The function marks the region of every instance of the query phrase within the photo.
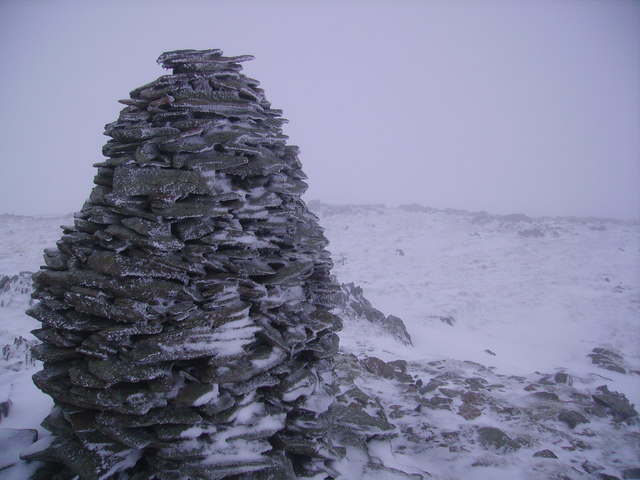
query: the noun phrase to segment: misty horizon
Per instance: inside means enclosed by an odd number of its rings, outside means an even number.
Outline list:
[[[0,136],[4,147],[0,167],[0,212],[33,215],[78,212],[92,189],[95,163],[102,161],[103,126],[115,120],[129,91],[166,73],[154,61],[164,51],[185,48],[220,48],[228,55],[252,54],[256,59],[243,65],[243,73],[260,81],[268,99],[289,121],[283,130],[301,150],[300,159],[309,178],[306,199],[336,204],[410,204],[503,214],[522,213],[532,217],[563,216],[640,219],[640,30],[640,4],[632,2],[485,2],[325,2],[302,4],[287,2],[166,2],[147,9],[144,2],[5,1],[0,6],[0,50],[4,67]]]

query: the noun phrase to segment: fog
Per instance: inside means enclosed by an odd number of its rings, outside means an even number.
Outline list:
[[[79,210],[92,189],[93,163],[102,161],[103,125],[115,120],[129,91],[166,73],[154,61],[163,50],[221,48],[227,55],[252,54],[256,60],[244,64],[244,73],[260,81],[274,107],[283,109],[290,143],[301,146],[301,159],[311,187],[305,197],[332,203],[418,203],[434,207],[539,215],[609,216],[628,219],[640,217],[640,2],[634,1],[340,1],[301,2],[285,1],[0,1],[0,213],[23,214],[67,213]]]

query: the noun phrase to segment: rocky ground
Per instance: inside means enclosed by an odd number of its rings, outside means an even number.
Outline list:
[[[351,401],[363,405],[374,405],[386,413],[387,418],[395,427],[389,438],[370,440],[376,443],[381,459],[401,470],[436,479],[483,478],[575,479],[588,478],[607,480],[637,478],[640,473],[640,463],[631,461],[640,449],[640,432],[637,412],[624,395],[609,391],[606,384],[573,377],[561,372],[553,374],[535,373],[526,377],[501,375],[479,363],[448,360],[436,361],[424,364],[399,360],[387,363],[375,357],[358,358],[352,354],[342,354],[339,363],[344,374],[355,386],[349,392]]]
[[[632,302],[638,288],[632,277],[625,277],[623,265],[603,259],[604,245],[629,264],[631,249],[624,231],[632,226],[605,224],[605,231],[591,229],[589,225],[546,221],[514,224],[491,217],[483,226],[458,213],[411,212],[391,215],[389,209],[371,207],[367,214],[358,209],[321,218],[331,242],[338,278],[343,284],[342,314],[349,318],[341,335],[341,351],[337,361],[340,376],[337,411],[355,434],[343,432],[345,443],[352,439],[348,460],[333,465],[345,478],[392,479],[497,479],[590,479],[603,480],[640,478],[640,425],[633,395],[640,381],[636,351],[629,348],[636,336],[633,324],[638,304]],[[537,357],[528,359],[530,364],[543,367],[509,372],[506,343],[489,343],[481,328],[497,330],[490,322],[468,330],[466,322],[468,295],[456,300],[449,284],[465,285],[465,264],[473,254],[491,268],[499,249],[506,251],[515,247],[528,249],[519,252],[527,259],[549,256],[551,262],[564,257],[553,286],[567,302],[575,300],[564,290],[563,275],[572,270],[573,289],[591,285],[600,293],[599,304],[587,305],[594,312],[611,311],[620,322],[607,324],[617,336],[609,336],[604,329],[595,336],[587,309],[570,304],[586,323],[587,332],[572,331],[561,338],[564,353],[539,347]],[[0,349],[0,443],[5,447],[0,457],[0,479],[27,479],[29,466],[18,461],[18,454],[42,433],[38,424],[50,408],[50,400],[33,387],[29,376],[40,368],[28,352],[35,341],[28,332],[37,326],[23,312],[29,305],[30,274],[19,271],[36,270],[43,247],[54,242],[64,220],[15,218],[0,225],[5,241],[0,257],[5,275],[0,278]],[[408,265],[413,264],[425,271],[412,240],[428,233],[427,225],[437,239],[447,232],[455,252],[443,244],[439,250],[457,261],[440,282],[425,286]],[[589,268],[611,280],[594,283],[585,267],[566,261],[566,254],[586,243],[593,258]],[[386,297],[396,299],[404,289],[405,304],[387,315],[378,310]],[[508,300],[497,297],[492,305],[473,304],[483,317],[491,308],[496,318],[504,315],[499,304]],[[488,274],[477,291],[488,296],[500,280]],[[361,230],[374,233],[360,243],[335,236],[339,233],[358,235]],[[424,246],[421,254],[428,257],[433,272],[446,267]],[[545,232],[545,238],[518,234],[524,224]],[[552,278],[529,270],[532,291],[543,287],[534,283]],[[472,355],[455,355],[461,348],[454,341],[475,343]],[[364,457],[357,441],[369,430],[368,457]],[[536,309],[524,290],[519,299],[528,310]],[[3,250],[22,245],[21,257],[12,257]],[[425,221],[424,228],[408,232],[405,222],[412,217],[414,227]],[[573,361],[559,362],[559,354],[572,353]],[[522,349],[515,333],[523,324],[515,324],[512,339]],[[417,305],[426,305],[423,316],[417,317]],[[34,240],[31,253],[25,246],[30,235]],[[22,240],[6,235],[9,230],[20,233]],[[437,308],[447,300],[451,310]],[[501,324],[502,331],[511,332],[506,321]],[[518,273],[514,266],[504,277]],[[370,262],[368,268],[362,263],[367,255]],[[554,307],[554,297],[545,297]],[[381,272],[392,272],[387,280]],[[550,328],[544,322],[537,329]],[[629,342],[614,340],[626,336]],[[404,240],[396,242],[402,231]]]

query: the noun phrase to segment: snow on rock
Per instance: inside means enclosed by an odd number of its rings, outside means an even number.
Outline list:
[[[398,372],[396,376],[383,376],[369,368],[368,361],[349,354],[338,357],[337,364],[343,376],[347,371],[356,387],[338,397],[361,409],[373,408],[376,419],[370,422],[383,422],[381,415],[384,411],[396,430],[385,439],[380,434],[371,439],[368,453],[373,460],[403,472],[441,480],[498,478],[537,479],[555,478],[559,479],[602,478],[588,475],[596,472],[624,479],[624,471],[637,467],[640,448],[640,433],[638,415],[623,394],[610,391],[595,378],[573,378],[573,384],[562,381],[565,377],[536,373],[524,377],[500,374],[493,369],[470,361],[441,360],[427,363],[409,362],[405,374],[397,363],[385,365],[389,370]],[[349,416],[358,417],[355,409]],[[391,476],[383,478],[405,478]]]
[[[147,478],[159,471],[166,479],[428,479],[640,479],[640,323],[640,227],[638,223],[594,218],[538,218],[406,205],[391,209],[383,205],[335,206],[309,201],[330,238],[336,281],[328,276],[331,265],[322,231],[299,198],[306,186],[295,148],[285,145],[280,112],[271,108],[257,82],[241,75],[238,60],[215,50],[169,52],[160,59],[175,72],[133,91],[117,121],[107,127],[108,141],[88,203],[73,218],[0,216],[0,447],[0,478],[27,479],[38,469],[41,478],[79,474],[83,479]],[[45,267],[36,274],[38,305],[30,298],[31,272],[38,270],[44,250]],[[339,355],[336,332],[343,323]],[[47,463],[20,461],[18,455]]]
[[[415,348],[407,348],[359,322],[345,322],[340,349],[349,356],[353,380],[364,396],[376,400],[401,433],[388,440],[370,442],[369,454],[385,460],[387,466],[437,479],[612,479],[632,478],[640,463],[640,426],[636,406],[640,401],[640,303],[640,224],[602,219],[555,218],[535,219],[521,215],[503,216],[419,207],[334,207],[312,202],[329,239],[339,282],[356,282],[376,307],[402,316]],[[523,234],[526,229],[540,231],[543,235]]]
[[[318,375],[319,381],[337,382],[336,401],[330,396],[299,399],[306,410],[316,412],[328,423],[345,416],[358,421],[333,440],[337,455],[327,463],[336,478],[392,478],[478,479],[631,478],[640,464],[637,415],[638,396],[637,325],[639,281],[636,270],[639,239],[637,225],[598,220],[552,219],[507,220],[486,213],[484,223],[474,222],[475,214],[427,209],[411,211],[376,206],[371,208],[335,208],[333,214],[321,218],[331,242],[339,282],[357,282],[375,306],[402,316],[415,345],[414,349],[394,339],[386,330],[342,307],[341,349],[333,379]],[[194,383],[182,387],[175,406],[152,409],[144,416],[103,411],[95,418],[101,429],[122,435],[128,427],[153,428],[166,437],[186,441],[213,434],[215,427],[202,424],[205,413],[227,411],[242,421],[247,434],[267,406],[251,399],[234,407],[234,394]],[[36,367],[25,361],[32,330],[38,323],[21,313],[31,301],[22,288],[9,288],[0,315],[4,341],[13,351],[0,374],[0,379],[12,401],[7,417],[0,420],[0,428],[37,429],[51,406],[49,398],[35,389],[29,377]],[[267,372],[280,363],[288,348],[281,331],[262,318],[253,320],[264,329],[256,334],[275,348],[255,350],[247,359],[211,368],[212,375],[246,379],[246,371]],[[27,232],[44,232],[50,240],[33,246],[41,250],[56,240],[57,224],[69,222],[39,218],[11,217],[0,232],[12,240],[1,245],[0,267],[16,243],[26,244]],[[108,382],[121,378],[167,378],[169,369],[149,365],[120,374],[122,368],[97,358],[88,363],[89,372]],[[224,304],[230,322],[247,320],[247,305],[233,303],[241,285],[223,284],[207,297]],[[154,325],[125,324],[96,332],[97,337],[121,344],[130,338],[161,333]],[[267,294],[261,302],[274,308],[306,298],[301,288],[261,285]],[[202,323],[190,317],[197,301],[191,297],[168,302],[161,311],[193,327]],[[37,464],[15,463],[1,473],[8,479],[27,479]],[[563,292],[544,296],[548,316],[536,316],[537,323],[528,330],[527,318],[540,309],[535,292]],[[18,259],[15,269],[6,268],[8,278],[38,266]],[[295,451],[313,450],[316,446],[274,436]],[[210,468],[210,476],[240,471],[238,464]],[[526,237],[518,234],[524,225],[547,232],[544,237]],[[295,475],[283,456],[268,455],[285,472]],[[364,432],[377,425],[378,431],[369,441],[347,432]],[[478,261],[485,265],[480,283],[467,282],[467,277],[476,275]],[[179,297],[177,284],[161,284],[162,291]],[[554,332],[561,328],[563,335],[520,335],[522,331]],[[121,290],[92,276],[90,285],[107,285],[114,294]],[[260,428],[276,428],[280,420],[275,416]],[[21,243],[6,233],[24,230]],[[86,325],[80,316],[65,325]],[[586,294],[597,294],[598,302],[584,301]],[[255,461],[245,472],[263,469]],[[497,268],[506,253],[512,260]],[[313,426],[301,417],[297,424]],[[477,315],[470,314],[470,297]],[[198,403],[199,410],[183,408]],[[142,230],[142,223],[127,222]],[[19,332],[25,340],[13,340]]]
[[[219,50],[185,50],[164,53],[158,61],[174,73],[132,91],[117,121],[106,126],[107,141],[88,201],[64,229],[54,248],[44,249],[44,266],[33,275],[35,304],[26,313],[41,324],[32,333],[41,342],[30,350],[43,368],[32,377],[36,386],[54,400],[54,407],[41,424],[51,439],[23,453],[22,459],[42,462],[37,474],[42,478],[78,476],[84,480],[206,479],[333,478],[339,475],[330,462],[348,462],[346,446],[359,448],[368,459],[366,439],[395,430],[377,403],[360,406],[336,399],[346,382],[337,379],[333,363],[342,321],[336,314],[343,294],[330,272],[332,265],[322,230],[300,197],[307,188],[295,146],[286,145],[280,111],[271,108],[258,84],[240,73],[240,63],[250,57],[224,57]],[[350,308],[368,320],[392,325],[402,342],[411,343],[400,319],[381,315],[352,287]],[[374,458],[363,462],[361,478],[395,471]]]
[[[20,461],[19,454],[22,450],[28,447],[36,441],[38,437],[38,431],[31,429],[22,429],[0,428],[0,444],[5,447],[0,451],[0,471],[5,469]]]
[[[376,308],[403,318],[415,349],[402,349],[375,337],[364,339],[348,323],[341,335],[342,344],[363,351],[375,344],[371,353],[387,360],[396,356],[410,360],[436,360],[444,357],[475,361],[519,374],[563,368],[580,376],[599,374],[608,378],[636,404],[640,404],[640,378],[632,372],[640,369],[640,226],[637,222],[584,218],[532,218],[521,215],[498,216],[489,214],[416,207],[361,209],[357,213],[321,214],[329,208],[320,203],[320,220],[329,239],[335,265],[333,272],[341,283],[355,282]],[[549,232],[545,237],[524,237],[518,234],[523,224]],[[604,364],[628,371],[605,370]],[[392,354],[375,354],[376,350],[389,350]],[[404,256],[395,255],[398,248],[403,249]]]
[[[31,348],[38,343],[30,332],[37,325],[24,315],[24,310],[32,304],[31,293],[31,276],[29,272],[22,271],[16,274],[0,275],[0,429],[4,428],[21,430],[26,429],[40,429],[39,425],[47,410],[51,409],[51,401],[36,389],[29,377],[41,367],[32,355]],[[41,219],[29,221],[23,217],[14,217],[15,223],[9,222],[9,231],[17,232],[21,227],[26,231],[37,232],[46,220]],[[27,263],[21,263],[18,268],[32,267]],[[26,228],[26,223],[32,223],[32,228]],[[13,248],[13,244],[9,243],[5,248]],[[4,259],[9,256],[1,255]],[[8,266],[0,262],[3,267]],[[22,467],[16,467],[22,471]]]
[[[341,284],[342,294],[342,298],[340,301],[340,307],[335,311],[344,318],[348,318],[350,322],[357,322],[365,320],[371,323],[405,345],[412,345],[411,338],[407,330],[405,325],[401,319],[392,315],[385,316],[384,314],[372,306],[370,302],[364,297],[362,288],[353,283]]]

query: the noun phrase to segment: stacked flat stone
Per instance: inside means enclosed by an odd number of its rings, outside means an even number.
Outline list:
[[[250,479],[327,478],[327,462],[341,452],[330,444],[326,414],[335,397],[333,357],[337,351],[340,319],[330,312],[340,290],[330,275],[331,262],[322,230],[300,197],[307,187],[295,147],[286,145],[281,112],[271,108],[257,82],[240,73],[240,63],[252,57],[224,57],[220,50],[186,50],[163,53],[157,61],[174,72],[131,92],[117,121],[106,126],[105,161],[98,164],[92,193],[55,248],[45,251],[45,267],[35,275],[35,297],[40,302],[27,312],[43,324],[34,334],[43,342],[32,351],[45,365],[33,378],[38,387],[53,398],[56,406],[42,424],[53,434],[24,457],[47,462],[41,477],[96,479]]]

